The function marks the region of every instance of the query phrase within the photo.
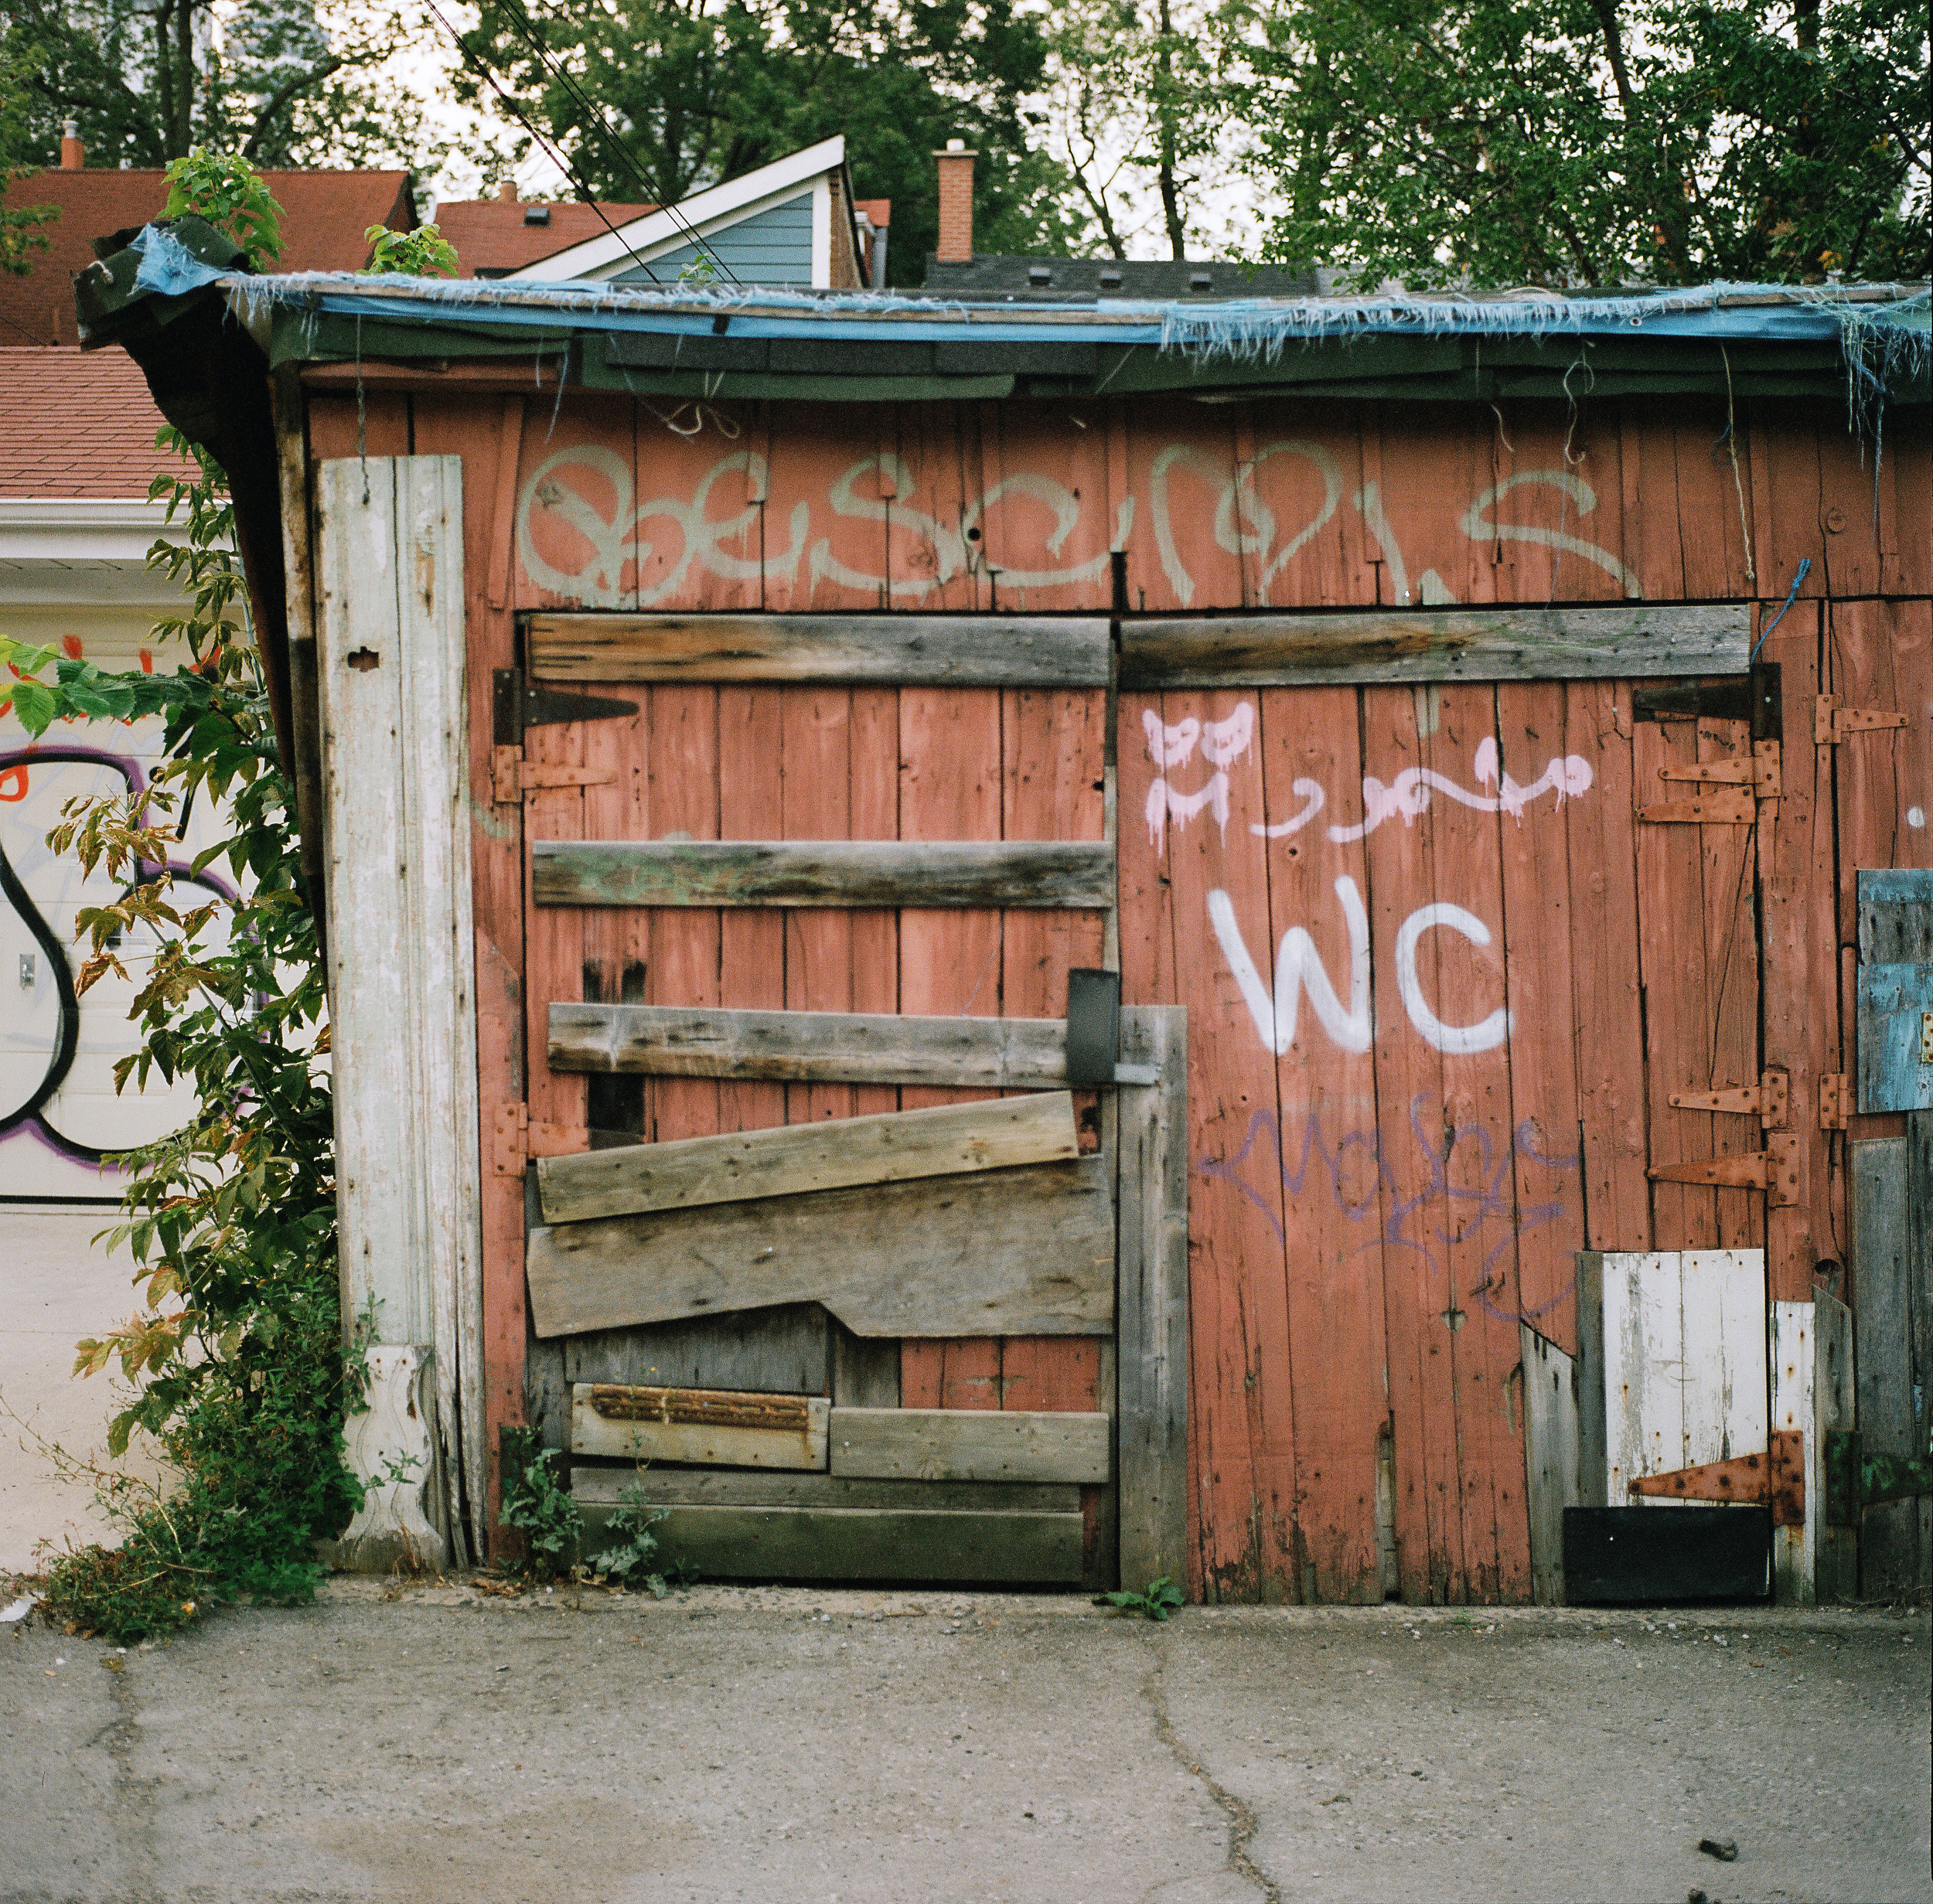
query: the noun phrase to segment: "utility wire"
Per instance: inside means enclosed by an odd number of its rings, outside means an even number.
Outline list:
[[[577,187],[584,202],[597,213],[600,220],[654,284],[662,285],[663,281],[610,221],[589,184],[568,158],[530,121],[518,102],[506,92],[489,65],[473,53],[434,0],[425,0],[430,12],[448,33],[463,59],[499,97],[509,113],[553,160]]]
[[[574,76],[555,59],[520,0],[501,0],[505,10],[536,53],[540,64],[564,89],[567,95],[602,135],[608,151],[614,152],[622,165],[648,196],[653,189],[600,107],[585,91]],[[687,236],[700,256],[707,257],[743,289],[742,281],[713,248],[708,246],[673,203],[659,206]]]

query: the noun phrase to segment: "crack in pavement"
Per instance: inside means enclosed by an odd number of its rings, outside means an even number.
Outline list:
[[[114,1766],[114,1808],[125,1834],[121,1845],[127,1869],[132,1874],[154,1869],[158,1854],[155,1833],[159,1780],[138,1776],[133,1765],[140,1705],[126,1667],[110,1674],[111,1692],[118,1716],[88,1741],[89,1746],[104,1745]]]
[[[1229,1822],[1226,1868],[1256,1889],[1268,1904],[1284,1904],[1281,1888],[1261,1868],[1249,1850],[1260,1822],[1251,1807],[1221,1785],[1178,1736],[1169,1712],[1162,1682],[1170,1636],[1164,1631],[1157,1641],[1157,1659],[1144,1682],[1143,1694],[1152,1712],[1157,1736],[1167,1746],[1185,1773],[1200,1780]]]

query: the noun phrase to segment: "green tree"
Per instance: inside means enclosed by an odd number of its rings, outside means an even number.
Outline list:
[[[230,152],[261,167],[421,163],[446,155],[452,141],[431,125],[423,100],[380,70],[401,53],[428,46],[434,26],[405,0],[380,0],[369,6],[326,8],[310,0],[0,0],[0,55],[19,77],[13,102],[23,124],[25,158],[39,165],[56,163],[62,121],[75,119],[93,165],[163,166],[199,145]]]
[[[1268,237],[1268,255],[1335,266],[1363,288],[1395,276],[1410,284],[1595,285],[1635,281],[1914,277],[1929,269],[1927,13],[1895,0],[1563,0],[1532,7],[1517,0],[1231,0],[1222,28],[1246,70],[1227,98],[1255,138],[1255,173],[1285,204]]]
[[[558,142],[600,198],[667,204],[838,132],[845,134],[855,193],[894,202],[890,265],[895,282],[919,283],[938,233],[934,150],[961,136],[980,153],[976,180],[977,247],[983,250],[1067,250],[1086,223],[1071,207],[1067,175],[1048,154],[1029,149],[1026,105],[1042,84],[1048,54],[1038,18],[1009,0],[842,0],[831,5],[780,0],[562,0],[538,14],[518,0],[481,0],[481,23],[465,42],[539,128]],[[459,80],[459,97],[482,109],[491,104],[491,89],[472,71]]]

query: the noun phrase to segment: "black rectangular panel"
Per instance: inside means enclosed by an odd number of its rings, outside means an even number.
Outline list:
[[[1650,1507],[1566,1507],[1563,1519],[1566,1598],[1571,1604],[1693,1603],[1765,1600],[1771,1592],[1771,1517],[1764,1506],[1686,1504]]]

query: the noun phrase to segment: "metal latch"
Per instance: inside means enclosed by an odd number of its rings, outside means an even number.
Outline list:
[[[1682,1092],[1669,1094],[1668,1102],[1680,1109],[1758,1115],[1764,1129],[1783,1129],[1788,1122],[1789,1079],[1788,1072],[1781,1068],[1764,1071],[1757,1085],[1730,1086],[1706,1092]]]
[[[1648,1180],[1711,1187],[1759,1189],[1766,1192],[1770,1207],[1787,1207],[1798,1204],[1800,1175],[1799,1133],[1790,1131],[1768,1132],[1764,1150],[1697,1162],[1649,1167],[1646,1171]]]
[[[1768,1451],[1635,1478],[1628,1483],[1629,1494],[1683,1500],[1757,1503],[1769,1506],[1773,1526],[1802,1526],[1805,1518],[1805,1475],[1802,1432],[1777,1429],[1771,1434]]]
[[[1815,745],[1836,745],[1856,732],[1901,728],[1909,724],[1907,714],[1887,710],[1845,708],[1837,696],[1821,694],[1814,702],[1814,739]]]
[[[611,771],[566,765],[530,762],[525,759],[520,746],[497,745],[492,749],[493,798],[497,804],[516,804],[544,791],[610,784],[615,777]]]
[[[574,1154],[591,1148],[589,1127],[530,1119],[527,1105],[519,1102],[499,1105],[493,1114],[492,1165],[493,1173],[500,1177],[521,1177],[530,1158]]]
[[[1826,1074],[1819,1079],[1819,1128],[1823,1131],[1847,1129],[1851,1097],[1846,1074]]]
[[[1755,742],[1752,757],[1708,762],[1667,765],[1659,769],[1659,779],[1669,782],[1689,783],[1717,788],[1751,787],[1757,799],[1776,799],[1781,796],[1781,744],[1775,740]]]

